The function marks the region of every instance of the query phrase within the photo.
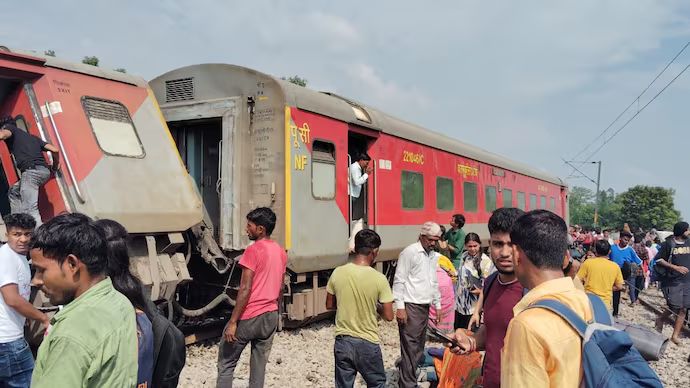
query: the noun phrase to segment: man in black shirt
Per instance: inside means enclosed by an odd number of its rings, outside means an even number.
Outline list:
[[[44,151],[51,152],[53,159],[52,170],[57,171],[59,164],[59,152],[58,148],[27,132],[17,127],[14,119],[4,119],[0,127],[0,140],[4,140],[13,156],[17,167],[20,172],[20,179],[7,191],[12,213],[28,213],[34,217],[38,226],[42,223],[38,207],[38,192],[40,187],[44,185],[51,175],[43,155]]]
[[[663,278],[661,282],[661,287],[667,302],[668,307],[656,322],[657,331],[662,331],[664,322],[672,313],[677,314],[671,341],[680,345],[680,333],[684,323],[685,316],[690,306],[690,225],[686,222],[679,222],[675,224],[673,236],[665,241],[662,245],[655,259],[656,265],[660,265],[668,269],[669,275]]]

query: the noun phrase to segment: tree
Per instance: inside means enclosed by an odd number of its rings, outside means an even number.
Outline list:
[[[126,69],[124,68],[118,68],[116,69],[113,70],[119,72],[123,73],[127,73]]]
[[[56,55],[54,50],[46,50],[45,52],[44,50],[44,55],[52,57],[55,57]]]
[[[297,75],[286,78],[287,77],[281,77],[281,79],[303,87],[306,87],[308,83],[308,80],[300,77]]]
[[[98,57],[94,56],[85,56],[82,61],[82,63],[94,66],[98,66],[99,65],[99,61]]]
[[[680,212],[675,209],[673,196],[674,198],[675,189],[639,185],[629,189],[616,197],[615,201],[619,209],[618,227],[622,227],[622,222],[627,222],[634,231],[640,228],[647,230],[654,228],[661,230],[670,230],[673,226],[680,218]]]
[[[593,224],[594,206],[594,198],[595,196],[593,191],[587,188],[575,186],[570,192],[569,197],[569,204],[570,224],[585,226],[589,226]]]

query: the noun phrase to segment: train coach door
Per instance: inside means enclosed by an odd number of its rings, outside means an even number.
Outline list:
[[[349,202],[350,234],[351,240],[359,230],[371,228],[376,229],[376,182],[376,157],[373,146],[378,137],[378,132],[363,128],[350,125],[348,136],[348,170]],[[366,167],[355,165],[359,160],[361,156],[366,154],[371,158]],[[366,181],[362,183],[355,181],[358,177],[362,178],[366,173]],[[353,246],[352,241],[350,246]]]

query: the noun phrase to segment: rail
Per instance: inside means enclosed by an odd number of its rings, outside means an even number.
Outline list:
[[[82,194],[74,173],[67,153],[61,138],[59,130],[55,122],[49,103],[46,100],[45,105],[46,111],[49,117],[52,126],[55,132],[59,147],[70,177],[72,183],[78,198],[79,202],[84,203],[86,202]]]

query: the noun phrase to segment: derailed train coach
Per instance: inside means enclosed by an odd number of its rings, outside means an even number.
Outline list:
[[[180,294],[180,303],[202,308],[193,314],[205,313],[222,299],[233,299],[223,295],[237,287],[239,270],[235,272],[238,258],[249,243],[245,233],[245,215],[256,206],[269,206],[276,212],[279,222],[272,236],[288,251],[288,270],[282,314],[284,323],[302,323],[325,313],[326,283],[332,269],[346,262],[355,204],[348,194],[349,180],[348,167],[358,153],[366,152],[371,156],[373,171],[362,195],[364,224],[381,235],[383,242],[376,267],[391,276],[399,252],[416,239],[420,225],[429,219],[446,225],[454,213],[463,213],[468,221],[464,229],[488,239],[486,224],[492,211],[499,207],[518,207],[526,210],[547,209],[567,218],[567,187],[562,180],[535,169],[398,119],[360,103],[334,94],[314,91],[248,68],[224,64],[203,64],[173,70],[154,79],[150,83],[181,156],[201,195],[205,211],[198,247],[203,259],[189,262],[193,279]],[[202,307],[209,299],[217,302]]]
[[[191,280],[186,263],[190,246],[187,242],[188,230],[202,221],[202,204],[197,192],[181,160],[148,84],[141,78],[88,65],[68,62],[52,57],[0,47],[0,117],[11,116],[16,119],[18,127],[59,147],[61,160],[59,169],[39,191],[39,210],[44,221],[62,212],[82,212],[96,219],[109,218],[122,223],[131,234],[132,271],[142,280],[152,300],[175,300],[177,285]],[[7,191],[18,179],[19,173],[4,141],[0,143],[0,210],[4,216],[10,212]],[[39,295],[34,304],[44,305]]]

